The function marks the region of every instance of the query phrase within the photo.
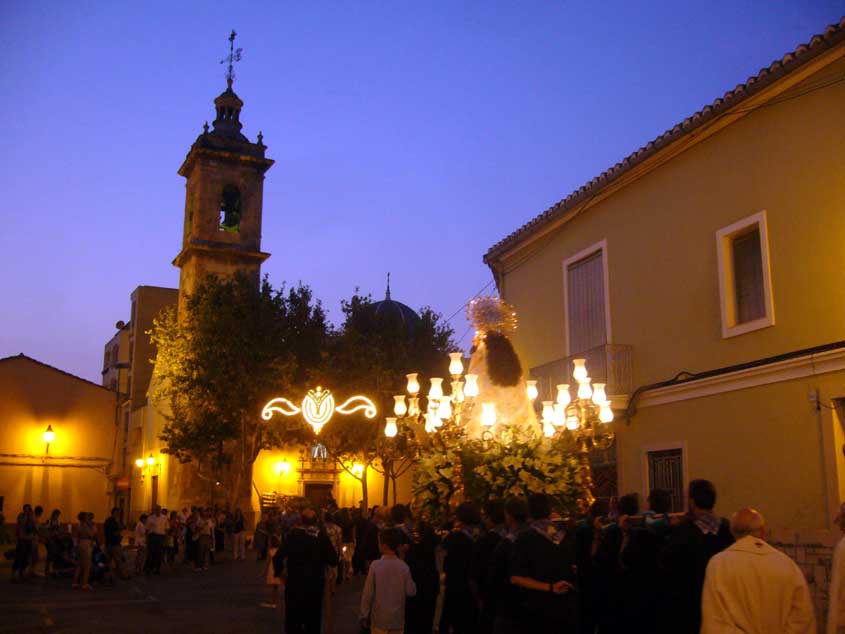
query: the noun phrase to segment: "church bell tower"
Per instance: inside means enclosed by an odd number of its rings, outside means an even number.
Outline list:
[[[264,174],[275,162],[265,156],[265,149],[260,132],[254,144],[241,131],[240,115],[244,104],[232,88],[234,78],[233,63],[240,59],[240,49],[234,49],[235,31],[229,36],[230,50],[228,58],[227,89],[214,100],[216,115],[210,131],[207,123],[192,146],[178,173],[187,179],[182,250],[172,263],[180,269],[179,308],[182,313],[185,301],[207,274],[226,279],[240,271],[259,282],[261,263],[271,255],[261,251],[261,234]]]

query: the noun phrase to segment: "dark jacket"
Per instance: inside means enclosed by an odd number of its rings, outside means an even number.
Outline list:
[[[510,559],[510,576],[519,576],[531,578],[546,583],[553,583],[561,580],[576,584],[575,556],[574,538],[565,540],[557,544],[531,527],[518,536],[513,546]],[[578,622],[577,615],[577,590],[572,590],[567,593],[558,595],[551,592],[520,589],[519,605],[531,632],[575,631]]]
[[[122,540],[122,534],[119,522],[113,517],[109,516],[105,521],[103,526],[105,542],[105,547],[111,547],[120,545]]]
[[[290,531],[286,540],[277,551],[273,559],[275,577],[286,575],[285,592],[289,595],[306,594],[314,592],[322,593],[325,580],[325,568],[338,565],[338,555],[325,532],[321,531],[315,534],[302,528],[295,528]]]
[[[676,634],[698,634],[701,624],[701,598],[707,564],[712,556],[722,551],[734,542],[727,519],[720,519],[717,534],[704,534],[690,517],[672,529],[659,557],[658,563],[663,595],[661,602],[663,608],[660,613],[660,632],[672,632]]]

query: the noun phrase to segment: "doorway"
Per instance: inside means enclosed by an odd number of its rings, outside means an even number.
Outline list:
[[[333,498],[333,483],[305,483],[304,488],[304,497],[311,501],[317,508],[321,508],[327,506],[328,501]]]
[[[154,509],[157,504],[158,496],[158,483],[159,475],[151,476],[151,502],[150,511]]]

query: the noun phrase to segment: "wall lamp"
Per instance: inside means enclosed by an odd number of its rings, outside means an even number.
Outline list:
[[[50,445],[55,439],[55,433],[52,428],[52,427],[49,423],[47,427],[43,434],[43,439],[46,444],[45,454],[48,454]]]

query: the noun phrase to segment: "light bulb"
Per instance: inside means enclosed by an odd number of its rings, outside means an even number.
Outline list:
[[[400,417],[405,415],[408,411],[405,401],[405,395],[397,395],[393,397],[395,401],[393,411],[396,416]]]
[[[543,423],[551,423],[553,419],[554,415],[554,410],[551,401],[543,401],[542,415],[541,413]]]
[[[605,391],[605,383],[594,383],[593,388],[592,399],[595,404],[601,406],[607,399]]]
[[[461,352],[454,352],[449,354],[450,359],[449,372],[454,377],[460,376],[463,372],[462,355],[464,354]]]
[[[604,401],[600,408],[599,419],[603,423],[609,423],[613,421],[614,415],[612,410],[610,401]]]
[[[581,383],[588,376],[586,367],[585,366],[586,362],[585,358],[573,359],[573,378],[577,381],[575,382]]]
[[[566,421],[565,407],[558,403],[554,403],[554,415],[552,421],[553,425],[558,426],[563,426]]]
[[[149,466],[151,466],[155,464],[155,458],[154,458],[151,453],[150,455],[146,460],[146,464]]]
[[[397,435],[398,431],[396,420],[396,418],[391,417],[387,417],[384,432],[385,436],[389,438],[395,437]]]
[[[467,374],[465,377],[464,393],[467,398],[474,398],[479,395],[478,376],[474,374]]]
[[[143,458],[139,458],[135,460],[135,463],[136,467],[141,468],[145,465],[145,462]]]
[[[560,384],[556,386],[557,388],[557,395],[556,402],[564,407],[570,404],[571,400],[571,396],[569,390],[569,384]]]
[[[590,385],[590,378],[586,377],[583,381],[579,383],[577,395],[579,399],[585,400],[589,400],[592,395],[592,389]]]
[[[417,377],[419,375],[416,373],[406,374],[407,382],[407,392],[412,395],[415,395],[419,393],[420,387]]]
[[[580,425],[579,419],[577,415],[572,414],[567,417],[566,422],[566,428],[573,431],[578,429]]]
[[[438,409],[437,413],[437,417],[442,420],[449,420],[452,416],[451,397],[447,396],[443,396],[440,400]]]
[[[550,438],[554,436],[556,430],[553,424],[549,423],[544,423],[543,428],[544,435],[546,438]]]
[[[536,380],[527,380],[526,383],[527,394],[529,399],[533,402],[539,395],[538,390],[536,386],[537,382]]]
[[[430,380],[431,386],[428,395],[430,399],[440,399],[443,395],[442,384],[443,378],[431,378]]]
[[[452,389],[452,400],[457,403],[461,403],[464,401],[463,382],[459,380],[452,381],[451,385]]]
[[[497,417],[494,403],[482,403],[481,424],[487,427],[491,427],[495,425]]]
[[[48,425],[47,429],[43,433],[43,439],[47,444],[52,443],[55,439],[55,433],[52,429],[52,425]]]

